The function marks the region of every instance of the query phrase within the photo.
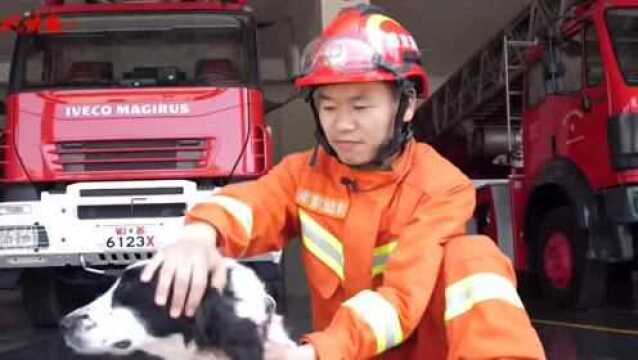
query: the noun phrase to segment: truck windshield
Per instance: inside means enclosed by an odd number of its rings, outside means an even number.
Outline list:
[[[614,9],[607,12],[607,24],[621,71],[625,80],[628,85],[638,85],[638,9]]]
[[[50,88],[151,87],[182,86],[254,86],[257,82],[255,41],[248,18],[227,14],[175,13],[169,14],[127,14],[67,16],[62,18],[62,31],[57,33],[42,33],[19,36],[11,82],[13,91]]]

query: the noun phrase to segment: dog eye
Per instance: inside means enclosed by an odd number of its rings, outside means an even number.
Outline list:
[[[113,344],[114,347],[121,350],[125,350],[132,346],[132,342],[129,340],[122,340]]]

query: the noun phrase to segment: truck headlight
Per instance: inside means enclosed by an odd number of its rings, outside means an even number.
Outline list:
[[[17,204],[15,205],[0,205],[0,216],[19,215],[24,215],[31,214],[32,210],[31,205],[25,204]]]

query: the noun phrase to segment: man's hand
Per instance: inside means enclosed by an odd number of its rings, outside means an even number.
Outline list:
[[[315,360],[316,356],[314,348],[308,344],[299,346],[295,345],[292,346],[288,345],[284,345],[272,342],[268,342],[265,344],[264,355],[264,360]]]
[[[184,226],[180,239],[174,243],[158,251],[145,267],[141,275],[141,280],[147,283],[160,268],[156,292],[155,303],[161,306],[166,305],[171,285],[173,287],[171,303],[170,316],[176,318],[180,316],[185,306],[185,316],[192,316],[200,303],[212,276],[210,284],[220,290],[225,286],[226,276],[226,271],[223,265],[223,259],[216,247],[217,232],[211,225],[201,222],[189,224]],[[188,299],[186,302],[186,294],[188,294]]]

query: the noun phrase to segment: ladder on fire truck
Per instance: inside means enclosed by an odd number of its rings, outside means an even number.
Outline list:
[[[522,81],[514,83],[509,79],[518,77],[525,68],[525,64],[522,49],[526,49],[538,44],[538,39],[530,40],[514,40],[506,33],[503,38],[503,59],[504,69],[503,73],[504,77],[503,81],[505,85],[505,108],[507,132],[507,152],[509,159],[506,161],[513,166],[522,168],[523,162],[522,146],[520,146],[520,140],[513,139],[514,133],[514,129],[521,129],[523,111],[524,91]],[[515,141],[518,146],[513,146]]]
[[[0,129],[0,185],[5,179],[4,169],[6,164],[6,153],[8,149],[7,140],[8,142],[6,131],[3,130],[5,129]]]
[[[417,121],[415,133],[418,140],[433,143],[447,133],[460,130],[466,134],[474,129],[484,127],[507,127],[507,135],[508,163],[514,166],[522,166],[522,148],[520,130],[523,108],[523,85],[522,76],[525,69],[525,57],[529,47],[538,44],[539,38],[549,38],[558,33],[560,21],[566,13],[576,5],[585,3],[592,0],[533,0],[506,26],[441,85],[424,105],[421,111],[422,120]]]

